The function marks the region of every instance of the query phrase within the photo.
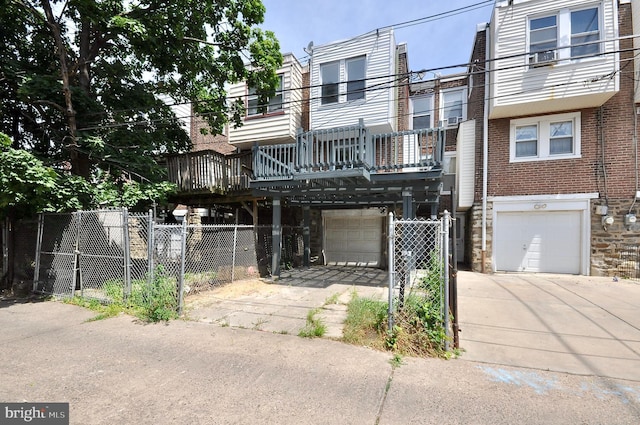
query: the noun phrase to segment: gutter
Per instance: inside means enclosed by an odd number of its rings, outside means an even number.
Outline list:
[[[481,272],[486,274],[486,256],[487,234],[487,205],[488,183],[488,125],[489,103],[490,75],[490,65],[488,60],[490,52],[490,24],[487,24],[485,31],[485,80],[483,122],[483,166],[482,199],[482,226],[481,249]]]

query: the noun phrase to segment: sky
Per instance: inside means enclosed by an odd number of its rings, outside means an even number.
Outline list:
[[[260,26],[264,29],[273,31],[278,39],[283,53],[293,53],[303,65],[309,59],[303,49],[312,41],[316,46],[340,40],[348,39],[379,28],[394,26],[396,43],[407,43],[410,70],[416,71],[467,63],[470,58],[472,46],[478,24],[489,22],[494,1],[471,0],[261,0],[266,7],[265,22]],[[396,25],[426,17],[434,17],[434,19],[406,26]],[[465,71],[461,68],[437,71],[443,75]],[[440,17],[434,16],[456,10],[463,9]]]

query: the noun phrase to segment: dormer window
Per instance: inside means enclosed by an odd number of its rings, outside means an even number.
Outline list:
[[[276,113],[282,111],[283,107],[283,93],[282,89],[283,85],[283,76],[279,74],[279,81],[274,96],[270,97],[269,98],[266,104],[260,104],[258,95],[255,88],[251,87],[248,88],[247,107],[247,116],[256,116]]]

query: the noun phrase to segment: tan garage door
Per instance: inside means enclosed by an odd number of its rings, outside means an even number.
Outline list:
[[[372,210],[332,210],[323,212],[324,232],[324,245],[325,265],[345,265],[379,267],[382,263],[382,235],[384,219],[384,214],[378,209]]]

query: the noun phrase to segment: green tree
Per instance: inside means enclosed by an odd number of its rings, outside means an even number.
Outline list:
[[[117,0],[10,0],[0,10],[0,22],[4,23],[0,36],[0,130],[11,137],[14,149],[27,149],[56,169],[65,169],[94,183],[97,176],[111,176],[113,180],[155,182],[163,180],[163,169],[157,165],[161,154],[185,151],[190,145],[185,129],[168,104],[191,104],[194,112],[206,118],[214,132],[220,132],[229,119],[238,124],[243,112],[243,101],[228,102],[225,86],[229,83],[245,80],[262,90],[264,98],[272,93],[277,83],[275,71],[283,62],[274,34],[256,27],[263,21],[265,9],[260,0],[143,0],[139,1]]]

